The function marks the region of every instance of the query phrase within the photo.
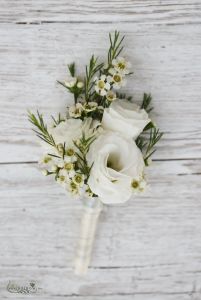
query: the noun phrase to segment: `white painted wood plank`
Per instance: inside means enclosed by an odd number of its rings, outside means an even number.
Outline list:
[[[146,300],[150,299],[177,300],[189,300],[194,299],[199,300],[200,296],[200,273],[196,273],[196,284],[192,279],[192,274],[186,275],[185,270],[180,272],[174,269],[169,276],[164,273],[164,267],[160,267],[157,269],[151,269],[145,268],[133,270],[116,269],[114,270],[109,269],[105,270],[90,270],[90,272],[85,278],[81,278],[72,275],[71,271],[64,269],[47,269],[49,268],[37,270],[36,268],[22,269],[11,268],[6,271],[4,269],[4,278],[0,278],[1,282],[0,283],[2,288],[1,295],[5,300],[5,297],[13,298],[13,294],[9,295],[5,288],[7,281],[11,278],[17,282],[23,281],[28,277],[37,278],[38,286],[43,289],[38,292],[40,300],[47,299],[98,299],[112,299]],[[22,299],[26,299],[31,295],[26,295]],[[194,291],[194,287],[196,287],[195,293]]]
[[[134,293],[137,299],[187,299],[193,291],[200,296],[201,264],[200,216],[201,210],[200,194],[201,188],[199,161],[184,161],[157,162],[149,172],[151,191],[141,198],[136,199],[124,205],[109,207],[102,214],[97,235],[90,271],[86,278],[80,279],[72,275],[72,264],[76,242],[78,236],[81,213],[81,206],[79,201],[66,198],[59,186],[52,182],[51,178],[42,178],[35,164],[0,165],[1,194],[0,201],[0,234],[1,238],[0,257],[0,283],[2,296],[9,296],[4,287],[9,280],[26,280],[30,278],[37,280],[43,289],[41,298],[50,297],[79,295],[85,296],[104,295],[105,299],[111,295],[124,295],[126,299],[134,299]]]
[[[120,24],[102,24],[101,29],[99,24],[72,24],[22,25],[2,24],[0,30],[0,49],[1,53],[0,60],[1,67],[0,72],[1,87],[0,96],[1,109],[0,114],[0,158],[0,162],[30,161],[37,160],[40,151],[26,118],[26,109],[40,109],[46,116],[60,110],[64,111],[65,107],[72,101],[69,95],[60,87],[55,84],[56,79],[63,79],[66,75],[66,64],[75,60],[82,66],[82,72],[92,52],[103,58],[108,46],[107,33],[115,29],[120,29],[126,36],[126,53],[133,64],[134,76],[130,79],[127,90],[129,94],[134,94],[134,101],[140,101],[143,91],[153,93],[155,110],[154,119],[165,133],[164,137],[159,146],[155,158],[160,159],[193,158],[200,157],[201,143],[201,125],[200,121],[201,109],[200,103],[201,87],[200,83],[201,79],[201,38],[199,25],[167,26],[159,26]]]
[[[201,11],[201,3],[197,0],[186,0],[182,1],[176,0],[167,0],[163,1],[157,0],[139,1],[133,0],[115,1],[117,0],[107,1],[106,0],[100,1],[68,0],[69,1],[61,0],[46,0],[45,2],[41,0],[36,0],[31,2],[28,0],[22,0],[18,1],[12,0],[1,0],[0,22],[68,22],[93,22],[97,23],[108,22],[129,22],[155,24],[173,24],[196,23],[200,23]]]
[[[89,296],[68,296],[70,295],[64,296],[60,296],[62,295],[56,296],[51,296],[51,298],[48,297],[50,296],[41,295],[39,292],[37,296],[39,300],[47,299],[62,300],[67,300],[65,299],[72,300],[78,300],[76,299],[83,300],[87,300],[91,299],[96,300],[103,300],[101,299],[110,300],[162,300],[179,300],[200,299],[198,298],[191,298],[194,297],[199,297],[199,292],[194,292],[196,293],[187,293],[175,294],[173,293],[172,295],[166,294],[145,293],[143,294],[130,294],[125,295],[122,293],[119,295],[114,294],[116,295],[93,296],[87,295]],[[18,296],[17,297],[18,300],[24,299],[22,300],[27,299],[28,296],[23,296],[22,298]],[[4,299],[9,299],[8,294],[4,292]],[[9,297],[12,298],[12,295]]]

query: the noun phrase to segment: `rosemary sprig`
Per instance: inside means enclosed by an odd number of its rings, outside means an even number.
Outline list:
[[[76,76],[75,75],[75,63],[74,62],[68,65],[68,69],[72,77]]]
[[[152,98],[151,94],[148,94],[144,93],[143,98],[142,105],[141,103],[141,108],[146,110],[147,114],[148,113],[152,110],[153,110],[153,107],[150,107],[150,104],[152,100]]]
[[[46,142],[47,143],[54,147],[56,147],[56,144],[52,135],[48,133],[47,125],[45,125],[42,114],[39,113],[39,111],[37,111],[37,116],[36,116],[32,113],[29,110],[28,115],[28,120],[38,129],[36,130],[33,129],[33,130],[39,138]]]
[[[163,135],[163,133],[159,131],[159,129],[152,127],[150,130],[149,135],[150,133],[149,140],[147,141],[144,136],[140,135],[136,140],[136,144],[143,154],[144,161],[146,166],[148,166],[148,159],[154,154],[156,150],[154,147],[159,140],[160,140]]]
[[[154,150],[154,147],[159,140],[160,140],[163,135],[163,133],[158,130],[160,129],[152,128],[150,131],[150,136],[144,156],[145,165],[147,166],[148,164],[148,159],[153,155],[156,150],[155,148]]]
[[[108,53],[108,65],[111,65],[113,59],[114,59],[122,52],[123,48],[122,43],[124,39],[125,36],[124,35],[121,39],[120,36],[120,32],[116,31],[115,32],[113,37],[111,34],[112,33],[109,33],[110,47]]]
[[[97,62],[98,58],[95,58],[93,54],[90,60],[89,65],[90,66],[86,66],[86,70],[85,87],[85,99],[87,103],[89,100],[91,95],[90,94],[92,88],[94,84],[93,79],[94,75],[99,71],[100,71],[104,64],[103,63],[99,64],[97,64]]]
[[[142,151],[143,151],[143,150],[147,144],[147,141],[146,143],[144,137],[141,136],[141,135],[139,136],[138,137],[135,142],[136,142],[137,147]]]
[[[57,84],[58,83],[68,90],[69,92],[73,94],[74,98],[75,105],[77,102],[78,98],[83,92],[83,88],[79,88],[77,85],[78,81],[78,78],[75,77],[75,64],[74,62],[68,65],[68,69],[70,74],[75,80],[75,84],[72,86],[67,86],[67,84],[66,84],[64,80],[64,82],[57,80]]]
[[[58,120],[57,118],[56,120],[54,116],[51,116],[54,123],[54,125],[55,127],[61,123],[61,122],[65,121],[61,116],[60,112],[58,115]]]
[[[77,151],[76,154],[79,160],[79,168],[81,172],[87,176],[87,180],[89,176],[92,166],[89,167],[88,164],[86,157],[87,154],[89,150],[90,146],[94,141],[96,139],[94,136],[87,138],[86,138],[84,133],[83,133],[81,138],[79,141],[79,143],[75,141],[74,142],[75,147],[78,149],[78,153]]]
[[[120,93],[116,92],[116,97],[119,99],[125,99],[129,101],[133,100],[132,99],[132,96],[128,96],[124,93]]]

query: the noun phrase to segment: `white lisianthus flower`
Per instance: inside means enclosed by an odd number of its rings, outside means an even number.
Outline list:
[[[130,70],[129,70],[131,66],[130,62],[126,61],[125,58],[121,57],[117,57],[117,58],[112,60],[112,64],[115,70],[123,75],[129,74]]]
[[[95,90],[99,95],[104,96],[106,95],[108,90],[110,90],[111,86],[110,84],[111,80],[111,76],[101,75],[101,77],[99,78],[95,78]]]
[[[49,132],[53,137],[57,145],[58,144],[63,144],[65,141],[66,146],[71,147],[69,146],[73,145],[73,141],[79,139],[82,135],[84,132],[85,136],[89,136],[93,134],[94,127],[92,118],[87,118],[83,121],[79,119],[68,119],[62,122],[58,125],[56,127],[52,128],[49,129]]]
[[[76,150],[74,143],[74,141],[78,141],[84,134],[86,138],[93,136],[97,136],[100,132],[99,128],[101,124],[97,121],[91,118],[87,118],[83,120],[77,119],[68,119],[60,123],[55,127],[49,127],[48,130],[49,134],[52,135],[57,147],[52,146],[48,144],[43,141],[40,142],[47,156],[49,153],[53,155],[52,159],[53,159],[55,164],[62,168],[65,162],[72,162],[76,160],[70,158],[70,156],[65,153],[64,160],[62,157],[64,149],[62,148],[65,142],[65,150],[71,149]]]
[[[110,107],[105,109],[104,112],[102,122],[102,127],[107,130],[110,130],[120,132],[125,136],[136,139],[143,130],[146,125],[151,121],[147,113],[144,109],[142,109],[137,105],[128,101],[125,99],[120,100],[118,99],[111,104]]]
[[[86,157],[90,166],[93,164],[90,175],[88,180],[88,184],[93,193],[97,195],[103,203],[109,204],[116,203],[122,203],[127,201],[133,193],[131,183],[134,178],[137,180],[143,176],[144,168],[145,167],[143,158],[141,152],[132,139],[125,138],[117,132],[105,131],[93,142]]]

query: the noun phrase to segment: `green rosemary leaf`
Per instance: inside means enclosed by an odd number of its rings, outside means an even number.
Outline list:
[[[70,73],[73,78],[75,75],[75,63],[74,62],[70,64],[69,63],[68,68]]]
[[[144,93],[143,97],[143,101],[141,107],[141,108],[146,110],[148,114],[152,109],[154,108],[152,106],[151,108],[149,107],[152,100],[151,94],[148,94]]]
[[[122,52],[123,48],[122,43],[124,39],[124,35],[121,39],[119,39],[120,33],[117,31],[115,31],[114,35],[109,34],[110,46],[108,52],[108,65],[111,65],[113,59],[114,59]]]
[[[37,117],[33,114],[30,112],[28,112],[28,119],[37,129],[36,131],[34,128],[34,130],[39,138],[43,140],[47,143],[51,145],[52,146],[56,147],[56,143],[55,143],[54,139],[50,133],[48,132],[47,125],[45,125],[42,114],[39,113],[39,111],[37,111]]]
[[[104,64],[103,63],[99,64],[97,64],[97,62],[98,58],[95,58],[93,54],[90,60],[89,65],[90,66],[86,66],[86,70],[85,87],[85,99],[87,103],[91,97],[91,95],[90,93],[94,84],[93,78],[95,74],[99,71],[100,71]]]
[[[148,123],[143,130],[144,131],[146,131],[152,128],[155,128],[155,126],[153,122],[152,121]]]

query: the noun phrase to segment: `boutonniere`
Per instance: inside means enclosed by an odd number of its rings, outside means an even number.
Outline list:
[[[93,54],[87,67],[86,65],[85,78],[76,73],[76,63],[68,65],[69,76],[63,81],[57,81],[72,95],[72,105],[62,112],[56,117],[52,117],[52,123],[47,125],[41,113],[34,114],[29,111],[29,121],[34,125],[36,134],[40,139],[44,154],[39,163],[44,175],[53,177],[57,183],[61,185],[66,193],[71,196],[82,200],[84,205],[84,211],[82,220],[80,237],[75,264],[75,273],[80,274],[86,273],[89,264],[98,218],[103,206],[109,204],[123,203],[143,192],[147,187],[146,170],[150,163],[152,155],[155,151],[155,145],[163,135],[156,126],[150,115],[151,108],[151,95],[145,93],[140,105],[132,102],[132,97],[121,92],[121,88],[125,88],[127,81],[132,74],[132,64],[122,55],[123,49],[122,42],[125,37],[121,37],[119,32],[115,31],[113,35],[109,34],[110,45],[105,62],[100,62]]]

